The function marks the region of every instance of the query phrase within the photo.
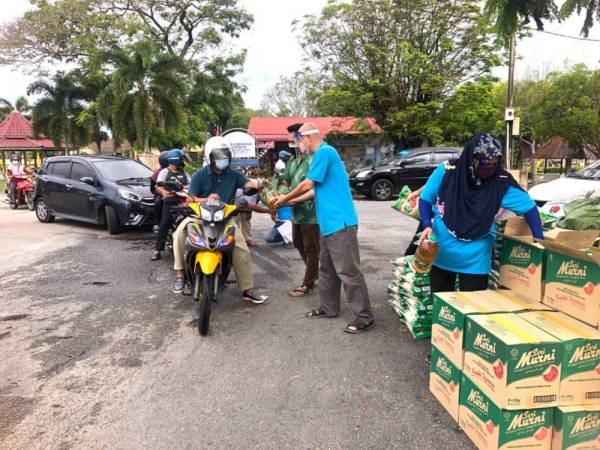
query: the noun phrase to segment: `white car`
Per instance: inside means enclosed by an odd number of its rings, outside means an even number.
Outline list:
[[[546,183],[542,183],[533,187],[529,190],[529,194],[538,205],[542,207],[542,211],[552,214],[558,217],[564,216],[562,209],[563,205],[575,200],[580,199],[591,193],[594,195],[600,195],[600,160],[576,172]]]

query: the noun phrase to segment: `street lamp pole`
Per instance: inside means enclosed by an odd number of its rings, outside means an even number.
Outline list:
[[[506,122],[506,167],[509,171],[511,168],[512,130],[513,126],[514,112],[513,106],[514,100],[514,74],[515,64],[516,42],[515,34],[510,37],[509,66],[506,108],[505,118]],[[513,111],[510,114],[509,111]]]

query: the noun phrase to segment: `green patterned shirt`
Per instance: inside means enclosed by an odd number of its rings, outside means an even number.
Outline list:
[[[291,190],[297,187],[307,176],[312,159],[312,155],[301,155],[298,163],[298,157],[293,157],[287,162],[285,171],[283,175],[283,179],[288,182]],[[293,224],[304,225],[317,224],[316,211],[314,200],[310,200],[294,205],[293,210]]]

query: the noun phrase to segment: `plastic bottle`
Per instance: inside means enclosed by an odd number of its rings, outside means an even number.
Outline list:
[[[419,245],[414,256],[412,266],[417,273],[428,273],[431,269],[432,264],[437,256],[438,246],[434,235],[431,235],[429,239],[422,240]]]

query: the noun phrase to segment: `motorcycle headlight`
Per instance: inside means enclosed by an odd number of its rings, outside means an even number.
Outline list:
[[[205,240],[204,239],[197,231],[193,226],[188,226],[187,229],[187,235],[191,242],[200,247],[207,248],[209,247]]]
[[[201,208],[201,216],[202,220],[210,222],[211,220],[212,222],[212,216],[210,211],[204,208]]]
[[[233,245],[234,241],[234,236],[233,232],[229,232],[220,242],[219,240],[218,246],[219,248],[226,247]]]
[[[143,199],[142,198],[141,196],[131,191],[124,189],[119,189],[119,193],[122,198],[135,202],[139,202]]]
[[[213,219],[215,222],[219,222],[223,220],[224,216],[224,209],[215,211]]]

